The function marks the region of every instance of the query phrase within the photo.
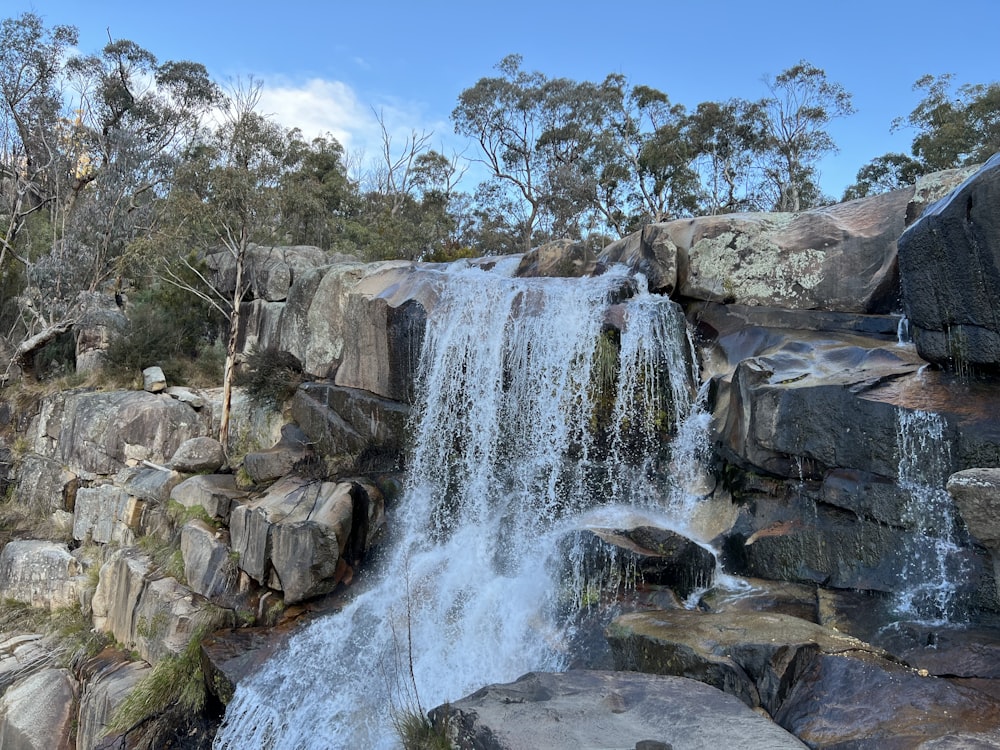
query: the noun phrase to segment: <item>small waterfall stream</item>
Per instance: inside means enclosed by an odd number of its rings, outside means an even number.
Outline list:
[[[953,501],[944,487],[951,469],[951,458],[949,444],[944,435],[945,423],[939,414],[924,411],[899,409],[897,419],[897,442],[899,454],[898,485],[910,495],[904,511],[908,523],[914,532],[910,548],[903,550],[904,560],[902,580],[906,586],[897,595],[896,608],[900,614],[919,621],[944,623],[957,616],[957,582],[965,579],[962,552],[955,537],[955,518]]]
[[[393,721],[400,711],[423,711],[492,682],[509,681],[527,671],[564,669],[573,625],[573,583],[560,580],[559,539],[580,526],[580,518],[591,506],[623,503],[683,512],[689,503],[684,485],[695,477],[688,465],[704,450],[704,419],[696,410],[694,358],[679,309],[666,299],[646,294],[642,281],[615,269],[595,279],[517,279],[475,268],[456,267],[442,273],[441,297],[427,323],[422,353],[405,492],[390,517],[390,531],[373,584],[339,612],[308,625],[253,678],[240,683],[215,743],[217,750],[397,747]],[[620,339],[607,348],[606,317],[625,291],[633,294],[623,307]],[[665,453],[663,435],[677,435],[677,450]]]

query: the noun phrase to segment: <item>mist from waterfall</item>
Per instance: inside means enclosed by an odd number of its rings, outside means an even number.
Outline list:
[[[396,747],[394,721],[403,711],[424,711],[493,682],[509,681],[530,670],[561,670],[567,665],[578,595],[559,555],[559,540],[581,526],[581,517],[593,506],[626,503],[663,513],[685,507],[686,461],[694,460],[704,448],[703,423],[694,418],[696,367],[680,309],[667,299],[646,293],[642,282],[617,269],[590,279],[519,279],[459,265],[441,273],[440,299],[428,318],[421,356],[405,492],[390,514],[390,528],[372,584],[338,612],[306,626],[252,678],[240,682],[215,743],[217,750]],[[612,333],[604,322],[613,308],[621,314],[621,334]],[[677,435],[678,451],[664,449],[664,435]]]

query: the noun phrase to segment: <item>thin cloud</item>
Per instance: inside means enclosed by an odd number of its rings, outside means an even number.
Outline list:
[[[368,106],[360,102],[355,91],[343,82],[313,78],[300,85],[264,83],[261,92],[260,111],[270,115],[281,125],[300,129],[306,138],[310,139],[329,132],[347,149],[364,146],[376,124]]]

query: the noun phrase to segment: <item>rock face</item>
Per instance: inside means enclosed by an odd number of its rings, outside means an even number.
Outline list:
[[[512,683],[488,686],[467,697],[430,712],[435,726],[447,726],[452,746],[464,750],[506,750],[510,748],[545,748],[553,750],[576,750],[589,747],[618,748],[664,748],[677,747],[705,750],[739,746],[766,749],[806,747],[798,740],[724,692],[692,680],[624,672],[574,671],[563,673],[529,673]]]
[[[0,553],[0,599],[8,599],[51,610],[63,607],[78,606],[80,593],[83,587],[83,566],[69,551],[65,544],[43,541],[27,540],[8,542]]]
[[[521,277],[579,277],[591,275],[594,271],[597,264],[597,257],[585,244],[566,240],[555,240],[532,250],[523,256],[514,275]]]
[[[77,685],[70,672],[65,669],[46,669],[23,679],[7,690],[0,699],[0,746],[14,750],[72,750],[71,735],[71,726],[75,718],[74,709]]]
[[[1000,198],[1000,157],[998,153],[977,172],[951,193],[926,209],[921,217],[900,238],[899,257],[904,305],[911,325],[917,350],[924,359],[956,369],[971,366],[1000,366],[1000,305],[994,292],[1000,282],[1000,220],[996,208]]]
[[[106,736],[107,725],[116,710],[135,687],[152,669],[143,662],[127,661],[112,652],[99,655],[84,666],[83,672],[88,678],[80,696],[79,723],[76,731],[77,741],[75,746],[77,750],[109,750],[117,745],[113,739]]]
[[[360,560],[376,532],[385,521],[381,496],[373,486],[365,487],[355,482],[317,482],[288,476],[274,484],[263,497],[235,506],[232,510],[230,524],[233,550],[239,555],[239,568],[257,581],[283,592],[286,603],[291,603],[332,590],[349,572],[349,568]]]

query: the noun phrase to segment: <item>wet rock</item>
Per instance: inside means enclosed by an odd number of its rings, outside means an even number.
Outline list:
[[[948,478],[946,489],[952,496],[970,533],[995,555],[1000,549],[1000,468],[972,468],[954,473]]]
[[[262,667],[270,657],[286,640],[290,632],[272,628],[240,628],[215,631],[202,642],[202,663],[208,686],[224,705],[229,703],[239,682],[248,677]]]
[[[994,292],[1000,282],[1000,218],[995,208],[1000,198],[1000,155],[995,155],[973,175],[947,196],[926,209],[921,216],[899,239],[899,264],[904,305],[918,352],[926,360],[959,370],[969,366],[1000,367],[1000,305]]]
[[[610,244],[603,249],[598,256],[599,268],[605,269],[617,264],[624,264],[634,273],[640,273],[646,278],[649,291],[666,295],[672,294],[677,285],[678,250],[670,235],[672,227],[668,224],[649,224],[641,230]]]
[[[802,748],[801,742],[731,696],[709,686],[684,678],[623,672],[571,671],[562,673],[530,673],[511,683],[488,686],[462,699],[433,710],[430,715],[435,726],[447,725],[454,748],[485,750],[503,750],[514,747],[577,750],[586,747],[626,748],[641,747],[682,747],[697,750],[716,750],[723,747]]]
[[[180,445],[171,458],[170,467],[176,471],[187,473],[209,473],[218,471],[224,464],[226,460],[223,447],[219,441],[213,438],[205,436],[191,438]]]
[[[37,607],[53,610],[63,607],[79,606],[80,591],[85,587],[83,568],[80,563],[69,551],[65,544],[37,540],[9,541],[0,553],[0,599],[10,599]]]
[[[779,710],[774,715],[775,721],[812,747],[841,747],[902,750],[920,747],[949,747],[948,739],[963,734],[992,736],[994,743],[1000,736],[1000,701],[982,692],[956,685],[945,679],[921,676],[916,670],[863,654],[852,654],[813,660],[800,674]],[[974,742],[969,747],[992,747]]]
[[[73,746],[71,742],[77,684],[68,669],[44,669],[15,683],[0,698],[0,747],[11,750],[71,750]]]
[[[735,696],[751,707],[761,706],[772,715],[782,704],[801,671],[810,663],[827,655],[854,652],[876,654],[877,650],[859,640],[801,619],[774,613],[704,613],[685,610],[625,614],[615,619],[607,629],[616,668],[688,677],[709,684]]]
[[[170,499],[186,508],[200,507],[210,517],[228,520],[232,504],[247,497],[247,492],[238,488],[233,474],[205,474],[190,477],[176,485],[170,493]]]
[[[296,464],[310,454],[309,438],[297,426],[289,424],[281,428],[281,438],[278,443],[266,450],[248,453],[243,458],[243,468],[255,484],[265,484],[290,473]]]
[[[591,550],[588,556],[589,562],[584,565],[589,568],[606,568],[610,565],[617,566],[623,572],[634,571],[642,583],[669,586],[682,599],[710,585],[714,577],[716,562],[712,552],[672,530],[644,525],[620,529],[592,528],[587,532],[604,544]],[[608,545],[614,549],[609,556]]]
[[[523,256],[515,273],[519,277],[581,277],[591,275],[597,264],[597,255],[583,243],[563,238],[546,243],[530,251]]]

